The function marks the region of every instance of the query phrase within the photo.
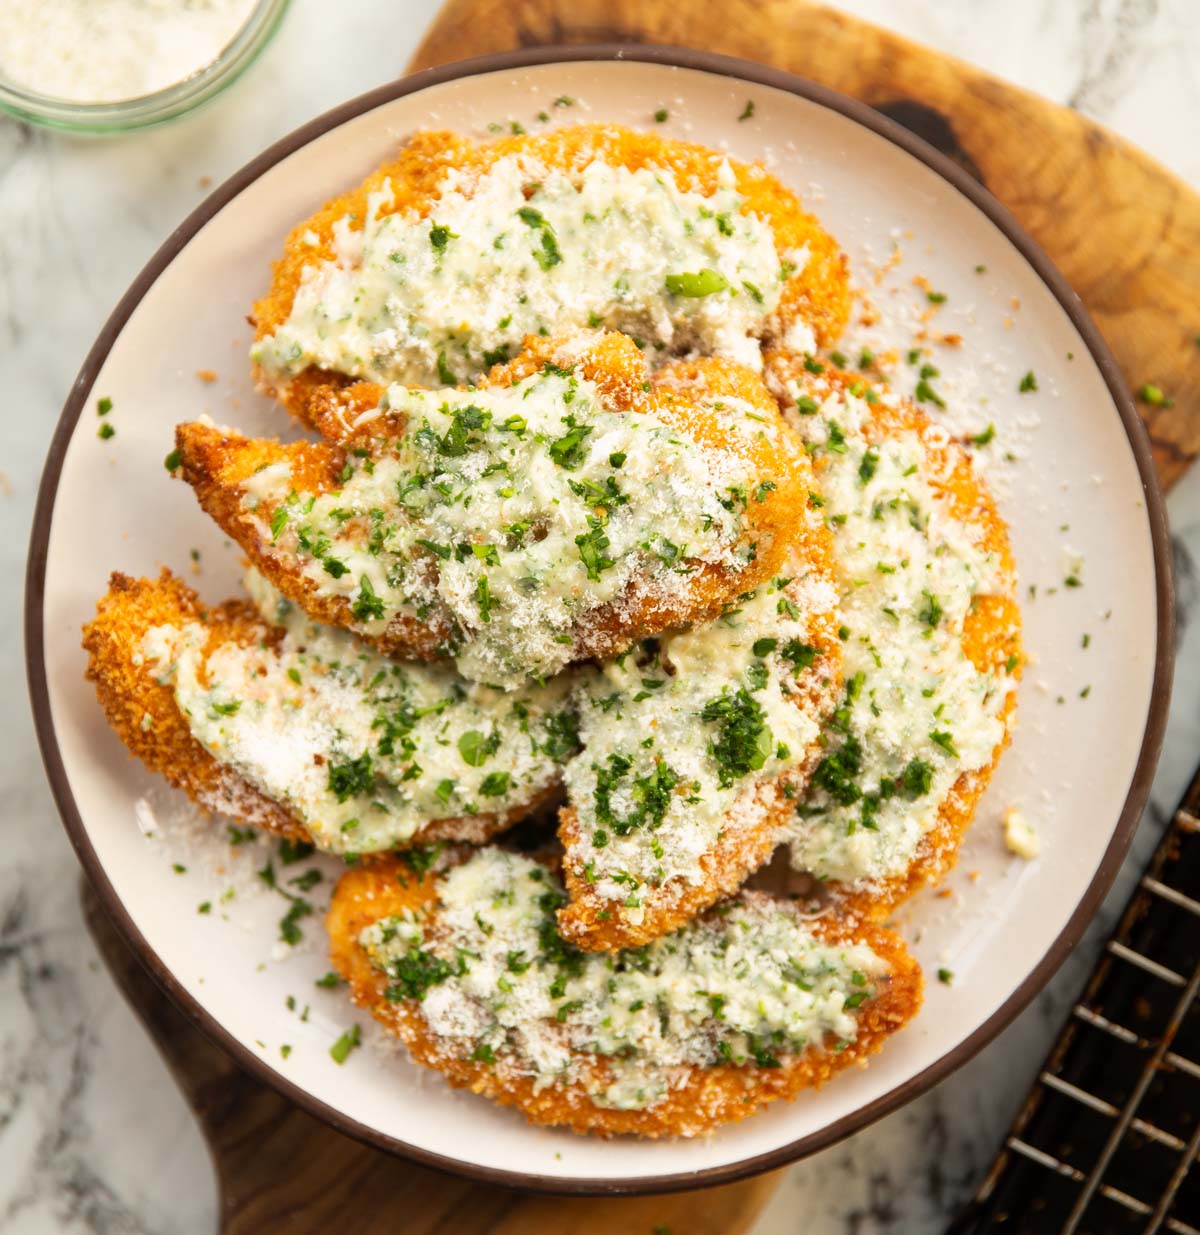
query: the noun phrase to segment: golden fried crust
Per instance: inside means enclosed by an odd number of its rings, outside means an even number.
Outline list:
[[[897,936],[874,925],[846,926],[825,918],[813,922],[814,934],[825,943],[864,942],[889,964],[892,974],[882,993],[863,1007],[855,1042],[840,1052],[824,1050],[786,1058],[779,1068],[765,1069],[725,1065],[690,1070],[685,1082],[654,1107],[641,1111],[600,1108],[590,1101],[583,1086],[558,1083],[537,1090],[532,1078],[511,1076],[486,1064],[448,1057],[430,1033],[416,1001],[391,1002],[384,997],[389,979],[373,966],[357,940],[364,929],[383,918],[407,910],[430,906],[437,896],[437,876],[417,878],[393,859],[348,872],[339,882],[326,919],[333,968],[349,983],[352,998],[392,1033],[402,1038],[414,1061],[441,1073],[451,1084],[518,1109],[531,1123],[566,1127],[575,1132],[607,1136],[627,1134],[650,1138],[698,1136],[752,1114],[767,1103],[820,1086],[849,1065],[861,1066],[919,1009],[922,992],[921,971]],[[599,1085],[605,1077],[604,1063],[598,1059],[591,1074]]]
[[[209,629],[205,655],[230,642],[246,647],[273,646],[282,638],[283,631],[264,622],[249,603],[233,600],[214,608],[205,608],[195,593],[165,569],[157,580],[132,578],[117,572],[111,576],[108,593],[98,602],[96,617],[83,627],[83,646],[89,657],[86,677],[93,682],[107,719],[130,752],[205,809],[292,838],[312,840],[301,820],[212,755],[193,737],[170,686],[158,683],[150,666],[142,661],[142,643],[149,629],[162,625],[178,627],[198,621]],[[557,796],[557,786],[551,786],[526,805],[504,812],[433,820],[412,836],[411,845],[438,840],[485,841]]]
[[[265,637],[278,639],[279,632],[266,628],[247,603],[232,601],[216,609],[204,610],[194,592],[164,569],[158,580],[137,579],[115,572],[93,620],[83,627],[83,646],[89,655],[86,677],[93,682],[106,718],[131,753],[206,810],[223,813],[279,834],[299,838],[308,836],[297,819],[237,774],[221,765],[193,736],[169,686],[160,684],[142,658],[142,642],[149,629],[162,625],[180,626],[203,621],[212,631],[209,648],[228,641],[250,647]]]
[[[1023,667],[1020,612],[1016,599],[1016,573],[1007,527],[988,488],[978,476],[965,450],[906,399],[895,406],[873,404],[873,421],[868,434],[875,442],[909,430],[920,436],[929,461],[928,474],[932,490],[945,502],[950,515],[974,531],[979,545],[999,558],[1004,591],[977,597],[963,624],[963,652],[979,672],[1020,678]],[[1016,690],[1006,696],[1000,715],[1006,730],[987,767],[960,775],[941,807],[936,825],[923,838],[907,871],[867,890],[839,894],[840,912],[882,921],[893,909],[923,887],[939,881],[956,863],[961,842],[982,796],[1009,741],[1015,719]],[[776,350],[765,354],[767,376],[776,390],[794,378],[805,388],[813,385],[800,356]],[[820,379],[843,391],[862,383],[861,376],[827,370]]]
[[[641,351],[623,334],[586,332],[578,336],[553,340],[529,338],[526,353],[490,373],[485,384],[507,386],[553,362],[576,366],[599,387],[613,410],[644,412],[696,438],[702,445],[727,451],[749,463],[754,475],[774,480],[775,487],[747,508],[748,534],[758,543],[757,559],[735,574],[718,563],[695,562],[684,603],[663,598],[657,589],[634,582],[623,596],[588,613],[575,630],[576,658],[612,656],[660,630],[717,616],[729,602],[777,573],[806,508],[809,486],[803,456],[794,448],[778,410],[758,376],[732,364],[721,369],[743,394],[764,410],[764,432],[752,436],[721,431],[718,413],[680,397],[682,388],[654,388]],[[274,508],[260,506],[253,517],[243,507],[239,486],[267,464],[288,461],[295,470],[295,488],[320,495],[337,488],[346,457],[343,447],[329,442],[283,445],[272,439],[250,439],[197,423],[181,425],[175,434],[184,479],[193,486],[203,509],[240,545],[270,582],[316,621],[353,630],[355,623],[348,599],[326,595],[292,561],[272,552],[260,533],[261,520],[269,521]],[[432,616],[422,623],[396,614],[380,636],[361,635],[386,655],[429,660],[442,654],[451,634],[447,619]],[[403,419],[391,412],[367,421],[350,422],[336,399],[322,412],[320,428],[335,440],[348,443],[387,437],[403,431]],[[723,362],[697,362],[700,373]]]
[[[262,538],[256,519],[243,506],[240,486],[268,464],[286,462],[291,466],[296,490],[320,495],[337,489],[347,456],[342,447],[323,442],[282,444],[274,439],[251,439],[198,422],[179,425],[175,433],[183,479],[191,485],[203,510],[244,550],[254,565],[282,594],[298,605],[315,622],[351,630],[355,625],[351,604],[345,596],[326,594],[291,561],[273,553],[270,544]],[[433,614],[424,622],[396,613],[380,636],[363,638],[387,654],[422,660],[438,659],[452,633],[448,621]],[[256,512],[269,518],[275,507],[263,506]]]
[[[558,927],[565,938],[587,951],[611,951],[640,945],[676,929],[739,888],[746,878],[768,860],[776,845],[778,829],[793,813],[796,793],[802,791],[820,755],[819,744],[815,742],[796,767],[774,784],[761,787],[763,810],[753,826],[729,826],[702,859],[694,883],[644,890],[642,921],[633,923],[612,912],[612,903],[597,895],[580,870],[567,861],[564,875],[569,901],[558,913]],[[808,493],[815,485],[810,460],[788,427],[775,427],[777,404],[758,378],[740,366],[711,358],[673,362],[654,375],[655,387],[693,405],[699,399],[741,398],[755,406],[763,416],[779,449],[791,451],[802,480],[803,503],[786,556],[777,573],[825,580],[836,595],[832,539],[825,522],[808,510]],[[820,650],[813,666],[797,680],[793,702],[820,722],[834,709],[842,686],[842,644],[837,634],[839,619],[837,609],[811,613],[805,641]],[[584,842],[576,809],[566,806],[560,809],[559,836],[568,852]]]
[[[370,195],[390,186],[393,199],[380,207],[380,215],[407,211],[426,218],[439,199],[441,179],[452,166],[465,176],[480,175],[505,156],[522,155],[566,171],[581,170],[596,160],[634,170],[644,167],[670,168],[682,190],[712,194],[727,156],[701,146],[615,126],[579,125],[535,135],[508,136],[483,145],[449,132],[417,132],[395,156],[352,190],[333,199],[289,233],[281,259],[274,264],[271,288],[252,308],[257,340],[273,333],[287,320],[305,268],[335,258],[334,225],[347,216],[362,226]],[[747,212],[770,222],[781,258],[805,248],[809,258],[784,286],[774,329],[782,333],[798,317],[811,324],[820,345],[831,345],[847,322],[850,300],[847,260],[836,242],[802,206],[796,195],[758,165],[728,160]],[[328,370],[308,369],[296,378],[278,382],[259,368],[255,376],[261,388],[280,399],[300,419],[311,424],[310,402],[320,390],[333,395],[355,385],[377,388]]]

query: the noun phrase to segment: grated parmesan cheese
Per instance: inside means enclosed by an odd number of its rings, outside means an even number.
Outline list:
[[[1014,807],[1008,807],[1003,818],[1004,840],[1006,848],[1015,855],[1027,860],[1035,860],[1040,854],[1040,838],[1034,826]]]
[[[568,673],[544,685],[507,694],[463,681],[449,666],[391,663],[348,634],[309,623],[293,605],[280,599],[260,577],[252,574],[246,583],[265,619],[286,632],[278,644],[226,642],[206,651],[210,631],[201,623],[152,628],[142,646],[160,681],[170,686],[193,735],[215,758],[295,813],[321,850],[355,855],[403,845],[431,821],[518,809],[557,783],[560,763],[577,749],[575,716],[569,700],[574,678]]]
[[[509,688],[557,671],[577,656],[575,630],[600,608],[649,589],[663,605],[680,604],[688,594],[697,563],[717,563],[735,575],[746,569],[757,552],[747,533],[748,489],[764,480],[731,451],[705,446],[648,415],[610,410],[593,382],[552,366],[506,389],[421,391],[392,386],[385,407],[406,426],[397,440],[376,439],[349,459],[341,488],[320,497],[296,489],[288,462],[270,465],[242,484],[242,499],[268,552],[305,574],[322,593],[349,600],[359,631],[380,634],[398,614],[422,623],[435,617],[454,632],[447,647],[465,677]],[[729,401],[724,414],[729,433],[762,431]]]
[[[689,1069],[725,1064],[774,1068],[790,1056],[855,1040],[858,1010],[887,982],[887,964],[865,944],[828,945],[818,941],[791,906],[754,892],[650,946],[609,955],[581,953],[556,936],[553,913],[565,898],[558,880],[536,861],[495,848],[484,848],[441,880],[436,913],[391,916],[365,929],[358,939],[373,964],[391,979],[387,998],[411,1002],[440,1048],[449,1058],[482,1061],[511,1076],[532,1076],[538,1089],[556,1083],[583,1087],[590,1101],[601,1108],[644,1109],[657,1104]]]
[[[578,701],[585,754],[569,764],[564,775],[569,800],[578,812],[579,838],[567,847],[565,862],[587,880],[593,895],[613,903],[610,912],[639,922],[645,902],[671,902],[683,889],[709,878],[700,863],[722,837],[752,837],[779,809],[785,782],[799,786],[828,708],[836,671],[813,640],[822,626],[831,626],[837,597],[829,579],[807,564],[792,560],[785,575],[746,597],[716,622],[664,636],[608,663],[581,685]]]
[[[771,227],[757,216],[744,214],[728,163],[722,165],[721,184],[710,196],[680,189],[669,169],[613,167],[597,159],[573,175],[512,154],[473,180],[450,169],[427,218],[410,211],[380,214],[391,201],[391,188],[372,195],[361,229],[345,218],[336,225],[336,259],[307,266],[286,323],[254,345],[251,357],[274,377],[291,376],[311,366],[378,381],[430,386],[471,380],[519,349],[524,336],[599,326],[630,333],[652,352],[715,354],[761,368],[757,338],[778,302],[784,281]],[[793,270],[807,255],[788,254]]]
[[[824,880],[867,883],[904,873],[960,775],[987,767],[1005,733],[1001,712],[1014,681],[1005,672],[979,672],[967,657],[962,642],[963,623],[977,594],[1004,589],[1000,560],[978,543],[972,528],[953,516],[939,495],[925,442],[914,430],[872,440],[867,433],[873,414],[866,398],[831,389],[826,379],[815,378],[791,389],[792,420],[822,467],[819,473],[840,583],[847,693],[827,732],[827,751],[787,833],[793,865]],[[795,400],[806,393],[810,410],[801,415]]]

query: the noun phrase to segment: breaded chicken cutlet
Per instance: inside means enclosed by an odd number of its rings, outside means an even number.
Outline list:
[[[582,658],[611,656],[670,626],[704,620],[776,573],[803,518],[809,490],[807,463],[755,373],[719,360],[697,361],[688,382],[654,383],[638,348],[623,335],[585,332],[553,341],[530,339],[527,354],[493,372],[484,389],[420,391],[393,385],[380,405],[339,429],[330,421],[323,428],[343,443],[281,443],[245,438],[198,423],[180,426],[176,441],[183,474],[208,512],[277,588],[317,621],[353,630],[387,655],[430,658],[452,655],[464,676],[508,689]],[[704,375],[712,373],[744,395],[705,400]]]
[[[846,693],[825,735],[825,752],[785,834],[795,868],[813,875],[834,889],[842,913],[879,917],[953,866],[964,833],[1010,735],[1022,662],[1016,576],[1006,526],[965,451],[911,403],[846,373],[814,372],[812,362],[787,353],[767,353],[766,375],[813,456],[824,514],[831,528],[842,612]]]
[[[576,697],[585,752],[564,769],[567,803],[559,813],[567,901],[556,919],[565,939],[591,952],[638,946],[680,927],[735,890],[772,854],[781,822],[790,816],[820,754],[821,728],[842,694],[841,644],[831,536],[818,510],[809,503],[779,574],[732,603],[716,622],[665,633],[604,664],[581,681]],[[742,381],[738,366],[678,360],[658,372],[656,383],[712,402],[743,400],[769,420],[775,404],[766,389]],[[815,486],[805,455],[806,486]]]
[[[842,926],[828,919],[805,922],[789,904],[752,892],[645,948],[609,957],[578,952],[555,933],[554,912],[564,896],[554,873],[531,859],[490,847],[453,859],[461,863],[444,872],[419,876],[392,859],[347,873],[336,888],[327,919],[333,968],[349,983],[352,998],[404,1042],[414,1060],[441,1073],[451,1084],[515,1107],[530,1121],[597,1135],[698,1136],[825,1082],[850,1065],[860,1065],[913,1016],[921,1001],[921,972],[896,936],[875,926]]]
[[[258,579],[247,580],[258,606],[241,600],[206,608],[191,589],[165,571],[156,581],[115,574],[84,634],[88,670],[107,718],[131,753],[209,811],[313,843],[323,851],[353,856],[440,839],[482,842],[553,798],[560,787],[560,764],[578,749],[570,676],[506,695],[462,681],[448,666],[391,664],[344,632],[318,628]]]
[[[311,398],[338,397],[357,381],[372,387],[344,395],[354,405],[375,403],[388,383],[428,386],[473,382],[496,362],[515,354],[525,336],[600,326],[639,337],[652,357],[699,353],[758,366],[761,337],[805,351],[833,341],[847,318],[850,297],[846,261],[837,244],[791,192],[759,166],[741,164],[714,150],[612,125],[584,125],[478,143],[448,132],[417,132],[390,163],[292,229],[269,291],[253,308],[256,338],[252,351],[258,383],[307,422]]]

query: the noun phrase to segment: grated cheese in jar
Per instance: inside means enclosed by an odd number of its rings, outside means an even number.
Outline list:
[[[59,99],[85,104],[110,103],[144,97],[186,80],[215,61],[251,17],[258,0],[5,0],[0,6],[0,74],[9,84]]]

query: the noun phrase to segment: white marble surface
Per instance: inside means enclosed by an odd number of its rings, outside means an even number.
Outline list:
[[[216,1227],[212,1171],[191,1120],[151,1045],[101,969],[80,920],[74,862],[41,773],[23,688],[20,581],[38,474],[58,412],[83,355],[120,293],[171,229],[217,182],[274,139],[328,106],[399,74],[436,6],[423,0],[296,0],[277,41],[247,78],[209,109],[172,127],[112,143],[54,137],[0,119],[0,384],[5,448],[0,460],[0,570],[10,582],[0,593],[0,793],[5,860],[0,869],[0,1232],[196,1235]],[[759,1228],[761,1235],[940,1231],[955,1204],[969,1194],[1087,969],[1095,949],[1200,752],[1200,478],[1197,472],[1172,495],[1183,640],[1170,729],[1152,808],[1122,882],[1084,944],[1044,994],[989,1048],[935,1091],[848,1141],[792,1168]],[[1143,146],[1193,185],[1200,185],[1200,5],[1190,0],[854,0],[841,5],[1084,110]]]

